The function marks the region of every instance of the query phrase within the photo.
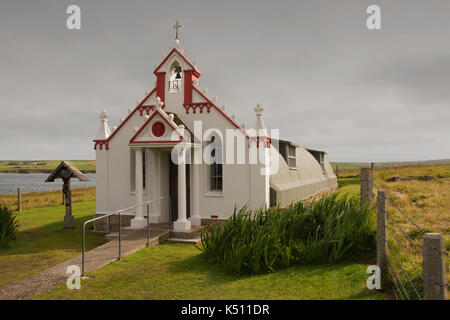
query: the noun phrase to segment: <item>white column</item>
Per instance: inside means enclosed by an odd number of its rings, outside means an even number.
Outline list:
[[[136,185],[135,188],[135,192],[136,204],[139,204],[143,202],[143,150],[144,149],[140,148],[135,150],[136,154],[135,161],[135,175],[136,173],[135,180]],[[145,209],[141,206],[136,208],[136,214],[135,218],[131,220],[131,228],[141,228],[146,226],[146,220],[143,213]]]
[[[199,179],[200,169],[200,165],[195,163],[193,163],[192,165],[191,163],[192,171],[192,176],[191,174],[192,184],[191,192],[192,210],[190,220],[193,226],[201,226],[200,206],[199,201],[200,177]]]
[[[160,151],[157,149],[150,149],[150,183],[151,199],[155,199],[161,196],[161,189],[160,170],[161,172],[160,165]],[[161,215],[161,202],[164,200],[160,200],[152,203],[150,207],[150,217],[149,219],[150,223],[158,223],[162,222]]]
[[[186,167],[185,162],[186,148],[180,148],[178,155],[178,220],[174,222],[174,230],[187,230],[191,229],[191,221],[187,220],[186,213]]]

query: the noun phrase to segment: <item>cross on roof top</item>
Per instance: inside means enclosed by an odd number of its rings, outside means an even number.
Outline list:
[[[174,26],[173,24],[173,28],[174,28],[176,32],[176,36],[175,38],[177,41],[178,37],[178,29],[182,27],[182,26],[178,20],[177,20],[175,24]]]

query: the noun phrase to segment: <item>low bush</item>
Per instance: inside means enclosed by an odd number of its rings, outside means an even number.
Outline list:
[[[17,220],[17,217],[7,206],[0,204],[0,247],[8,247],[11,240],[13,240],[16,238],[15,234],[19,227],[19,224]]]
[[[358,197],[339,196],[334,194],[312,202],[297,202],[285,208],[271,208],[267,210],[252,211],[245,207],[235,211],[231,218],[221,223],[214,224],[204,229],[201,235],[202,242],[200,248],[210,260],[231,272],[241,274],[266,272],[297,264],[321,264],[336,263],[349,256],[357,256],[364,252],[374,249],[376,228],[373,213],[368,206],[362,204]]]

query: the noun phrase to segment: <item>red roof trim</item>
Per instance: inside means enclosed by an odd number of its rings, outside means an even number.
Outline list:
[[[142,107],[143,103],[156,91],[156,86],[149,94],[145,96],[143,100],[135,107],[133,111],[128,114],[128,115],[119,125],[107,139],[103,140],[93,140],[93,142],[96,142],[105,141],[109,142],[112,138],[121,128],[136,111],[141,107]],[[109,150],[109,145],[108,148]]]
[[[170,52],[164,59],[156,68],[154,71],[155,76],[156,74],[159,69],[168,59],[172,54],[174,52],[175,52],[193,69],[194,73],[195,76],[196,74],[196,77],[200,77],[201,73],[200,71],[187,60],[182,53],[175,48],[173,48]]]
[[[157,108],[153,113],[144,123],[139,129],[133,136],[130,140],[129,144],[135,143],[139,143],[141,142],[134,141],[137,137],[149,123],[156,115],[157,114],[159,114],[162,119],[180,136],[180,137],[182,141],[182,137],[177,130],[176,127],[173,126]]]
[[[199,94],[220,113],[234,125],[234,126],[242,131],[247,138],[248,136],[244,130],[232,119],[219,107],[208,98],[198,89],[194,86],[193,89]]]
[[[147,143],[145,144],[150,143],[178,143],[183,141],[183,139],[178,139],[180,140],[168,140],[152,141],[136,141],[131,143],[130,141],[130,144],[142,144]]]

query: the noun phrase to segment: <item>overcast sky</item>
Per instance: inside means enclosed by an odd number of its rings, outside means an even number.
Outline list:
[[[99,112],[105,108],[110,115],[110,126],[115,125],[154,85],[153,66],[161,61],[161,56],[168,53],[174,37],[172,26],[177,19],[181,21],[180,41],[189,59],[195,62],[202,73],[199,88],[208,88],[208,96],[219,96],[218,105],[226,104],[228,112],[237,114],[238,120],[253,125],[255,118],[253,108],[259,101],[265,109],[265,120],[268,128],[280,128],[280,136],[302,145],[326,150],[330,161],[376,161],[433,159],[450,158],[450,1],[398,1],[362,0],[282,1],[199,1],[121,1],[1,0],[0,9],[0,159],[94,159],[93,139],[99,126]],[[67,30],[66,25],[66,9],[71,3],[81,6],[82,30]],[[367,8],[370,4],[380,4],[382,30],[368,30],[366,26]]]

